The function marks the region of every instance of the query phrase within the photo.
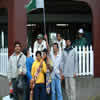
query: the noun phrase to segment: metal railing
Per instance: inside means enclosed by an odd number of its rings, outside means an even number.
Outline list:
[[[0,51],[0,75],[5,76],[7,76],[8,63],[8,48],[1,48]]]
[[[77,48],[79,47],[75,47],[75,49],[77,53],[77,57],[78,61],[77,59],[78,63],[78,71],[77,75],[80,76],[92,75],[93,77],[94,73],[94,53],[92,47],[93,46],[88,46],[86,47],[85,46],[81,47]],[[0,51],[0,75],[4,75],[2,76],[7,75],[8,63],[8,48],[1,48]],[[33,53],[31,48],[29,49],[30,51],[31,57],[33,55],[34,58],[34,53]]]
[[[92,46],[86,46],[88,47],[82,46],[84,47],[79,46],[81,47],[75,47],[76,53],[77,51],[78,65],[78,73],[77,73],[79,76],[92,75],[93,77],[94,73],[94,54]]]
[[[77,59],[78,63],[78,71],[77,75],[80,76],[90,75],[93,76],[94,74],[94,54],[92,46],[90,46],[84,47],[86,46],[80,47],[82,46],[78,47],[76,45],[75,49],[77,54],[77,57],[78,61]],[[29,49],[31,56],[33,56],[34,59],[34,53],[32,52],[32,48]]]

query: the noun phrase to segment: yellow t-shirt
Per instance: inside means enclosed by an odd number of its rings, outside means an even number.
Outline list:
[[[45,73],[47,72],[47,68],[45,62],[43,60],[43,65],[41,71],[42,72],[39,72],[36,82],[36,84],[45,83],[44,74]],[[40,64],[41,63],[37,60],[33,63],[31,73],[32,77],[34,77],[35,73],[36,73],[38,68],[39,68]]]

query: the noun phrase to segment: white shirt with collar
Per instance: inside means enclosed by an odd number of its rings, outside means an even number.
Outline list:
[[[8,64],[8,79],[11,80],[13,78],[17,78],[19,74],[19,70],[17,65],[17,61],[18,61],[20,55],[22,55],[20,59],[18,64],[19,64],[21,68],[23,73],[26,74],[26,56],[21,52],[17,57],[15,53],[14,53],[10,56]]]
[[[62,53],[64,49],[65,47],[66,49],[66,43],[64,39],[59,40],[61,41],[56,40],[54,43],[57,43],[59,48],[59,53]],[[51,51],[53,52],[53,47],[51,47]]]
[[[56,43],[57,42],[60,49],[63,50],[64,50],[64,49],[66,46],[65,40],[63,39],[62,38],[59,42],[57,39]]]
[[[37,40],[36,40],[34,44],[34,49],[33,47],[34,53],[34,58],[37,51],[42,51],[47,48],[46,43],[45,39],[44,41],[43,39],[41,44],[39,44]]]
[[[50,57],[53,63],[53,70],[51,75],[53,79],[55,76],[55,75],[59,77],[60,79],[60,70],[62,66],[61,65],[62,57],[61,53],[58,52],[57,56],[56,57],[52,51],[50,53]]]

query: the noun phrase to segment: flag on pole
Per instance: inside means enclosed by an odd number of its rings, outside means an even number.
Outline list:
[[[36,10],[38,8],[44,8],[44,0],[26,0],[26,3],[25,7],[27,11],[27,13],[31,12],[32,10]]]

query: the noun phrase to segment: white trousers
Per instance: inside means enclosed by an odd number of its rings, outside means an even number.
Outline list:
[[[76,100],[76,79],[72,77],[69,77],[65,78],[65,91],[67,95],[68,100]]]

